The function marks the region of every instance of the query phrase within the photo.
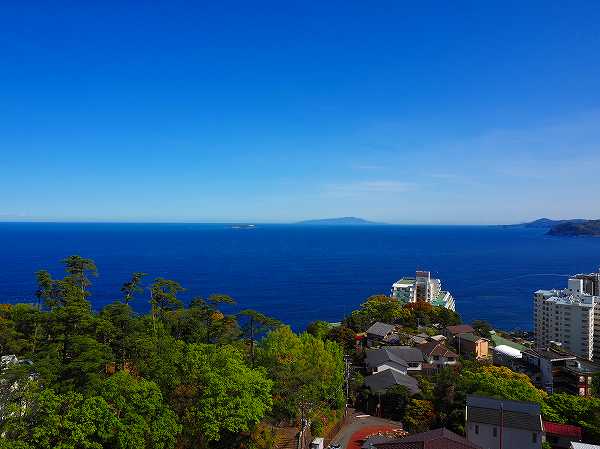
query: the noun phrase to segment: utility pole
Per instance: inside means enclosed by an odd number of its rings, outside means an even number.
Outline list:
[[[344,355],[345,369],[344,375],[345,383],[346,402],[345,407],[345,416],[347,413],[347,411],[350,400],[349,391],[350,363],[351,357],[350,355]]]
[[[500,405],[501,416],[500,423],[500,434],[499,445],[499,449],[503,449],[503,435],[504,417],[504,413],[503,402],[501,402]]]

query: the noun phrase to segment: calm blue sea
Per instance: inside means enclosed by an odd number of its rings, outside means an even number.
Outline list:
[[[134,270],[177,280],[188,289],[183,299],[225,292],[237,300],[240,308],[254,308],[281,319],[298,330],[314,319],[338,321],[371,294],[388,293],[394,281],[419,269],[427,269],[442,279],[444,288],[449,289],[456,298],[457,310],[465,320],[485,319],[504,329],[531,328],[531,293],[540,288],[562,287],[570,273],[595,271],[600,265],[600,239],[547,237],[543,230],[533,229],[467,226],[357,226],[344,227],[275,225],[259,225],[254,229],[232,229],[230,225],[200,224],[76,224],[0,223],[0,302],[32,301],[35,290],[34,271],[44,268],[59,276],[62,270],[59,260],[69,255],[76,254],[95,259],[100,277],[93,279],[93,305],[97,309],[119,297],[119,288]],[[138,311],[148,310],[148,298],[138,298],[133,304]]]

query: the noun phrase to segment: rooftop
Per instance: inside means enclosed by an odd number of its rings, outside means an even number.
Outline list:
[[[413,285],[416,281],[416,279],[412,278],[402,278],[394,283],[393,286],[408,286]]]
[[[556,423],[552,422],[544,421],[543,424],[545,432],[548,433],[564,437],[574,438],[578,440],[582,440],[582,431],[581,427],[565,424]]]
[[[540,408],[539,404],[529,402],[505,400],[500,400],[487,397],[472,395],[467,395],[467,411],[466,415],[467,421],[472,422],[494,425],[504,425],[502,426],[535,431],[543,431]]]
[[[464,333],[472,333],[476,330],[473,327],[467,324],[459,324],[461,325],[447,326],[446,329],[450,334],[455,335],[461,334]]]
[[[456,434],[444,428],[440,428],[426,432],[415,434],[410,436],[381,443],[375,445],[377,449],[467,449],[481,449],[481,448],[463,437]]]
[[[387,347],[382,349],[366,350],[366,358],[365,360],[368,367],[375,368],[389,362],[393,362],[401,366],[405,367],[409,366],[408,365],[407,361],[402,358],[395,353],[387,350]]]
[[[384,337],[395,329],[395,326],[385,323],[380,322],[376,322],[365,332],[368,334],[375,335],[380,337]]]
[[[511,340],[505,338],[493,332],[492,333],[490,339],[494,345],[494,346],[498,346],[502,345],[511,347],[520,351],[527,349],[524,345],[515,342]]]
[[[409,390],[410,394],[415,394],[420,392],[417,380],[410,376],[401,373],[393,369],[387,369],[381,372],[365,377],[364,384],[374,392],[382,392],[396,385],[403,385]]]
[[[455,353],[449,349],[443,344],[436,341],[432,341],[419,346],[419,348],[422,352],[424,354],[428,356],[434,356],[451,357],[458,358],[458,354]]]
[[[545,349],[541,348],[534,349],[530,348],[523,351],[523,354],[527,355],[546,359],[550,361],[567,360],[576,360],[578,356],[571,354],[564,352],[560,352],[552,348]]]
[[[476,342],[480,340],[485,340],[485,338],[479,336],[474,334],[475,333],[462,333],[458,335],[459,340],[464,340],[472,342]]]

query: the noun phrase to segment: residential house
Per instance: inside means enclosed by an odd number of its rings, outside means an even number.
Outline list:
[[[539,404],[516,401],[502,400],[472,395],[468,395],[466,405],[466,424],[465,428],[467,439],[485,449],[495,449],[500,448],[513,449],[541,449],[544,433]]]
[[[392,344],[397,343],[398,339],[395,326],[385,323],[380,322],[376,322],[366,331],[367,339],[367,347],[371,347],[386,344]]]
[[[489,357],[489,342],[487,339],[478,336],[473,333],[465,333],[457,335],[457,347],[460,354],[466,357],[478,359],[484,359]]]
[[[394,369],[405,374],[408,372],[418,372],[422,370],[423,355],[420,349],[408,346],[386,346],[378,349],[367,349],[365,361],[367,371],[371,373],[378,372],[388,369]]]
[[[365,377],[364,384],[370,389],[373,394],[381,393],[385,393],[386,390],[397,385],[402,385],[406,387],[411,395],[419,393],[420,391],[417,380],[414,378],[394,369],[386,369]]]
[[[455,366],[458,362],[458,355],[449,349],[442,343],[436,341],[432,341],[418,346],[422,353],[426,363],[430,365],[435,369],[439,369],[446,366]]]
[[[421,371],[423,362],[424,361],[422,351],[417,348],[409,346],[390,346],[387,352],[395,353],[399,357],[406,361],[408,365],[408,374]]]
[[[394,351],[389,351],[390,346],[379,349],[367,349],[366,352],[365,363],[368,373],[372,374],[384,371],[390,369],[397,371],[403,374],[407,374],[408,368],[408,362],[403,359]]]
[[[455,337],[461,334],[470,333],[474,333],[475,329],[471,326],[466,324],[459,324],[461,325],[448,326],[443,330],[443,334],[447,337],[450,342],[454,342]]]
[[[582,438],[582,431],[581,427],[566,424],[562,424],[545,421],[544,420],[543,425],[547,442],[551,445],[552,449],[569,449],[572,442],[581,442]]]
[[[411,435],[406,437],[374,444],[377,449],[482,449],[480,446],[444,428],[441,428],[430,431]],[[511,449],[517,449],[516,447]]]

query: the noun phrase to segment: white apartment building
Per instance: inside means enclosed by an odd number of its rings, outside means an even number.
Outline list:
[[[451,294],[447,291],[442,290],[441,285],[441,280],[436,278],[432,278],[429,271],[416,271],[416,275],[414,278],[406,277],[399,280],[392,285],[391,296],[404,303],[427,302],[435,306],[445,307],[451,310],[455,311],[455,301]]]
[[[534,295],[534,318],[536,345],[541,348],[549,347],[553,343],[558,343],[564,349],[584,358],[600,360],[600,296],[593,296],[584,292],[584,279],[572,278],[568,280],[568,288],[561,290],[537,290]]]

